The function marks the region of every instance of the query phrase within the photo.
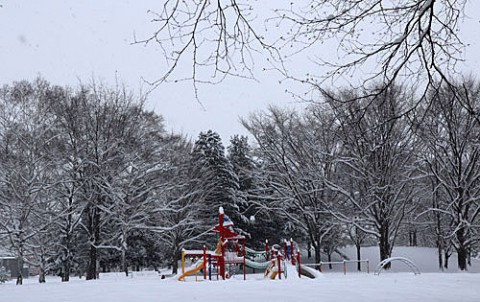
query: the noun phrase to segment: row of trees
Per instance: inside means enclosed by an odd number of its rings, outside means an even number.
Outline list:
[[[19,260],[18,284],[22,284],[24,260],[39,270],[40,281],[44,282],[46,273],[57,273],[67,282],[72,274],[86,275],[86,279],[96,279],[100,269],[108,270],[113,266],[122,268],[128,276],[128,266],[157,268],[161,265],[172,265],[175,272],[181,248],[206,241],[214,245],[212,238],[204,237],[216,220],[216,210],[222,204],[248,234],[249,218],[242,215],[255,212],[247,203],[247,197],[239,193],[242,186],[248,186],[248,179],[231,164],[244,160],[245,139],[234,137],[228,159],[218,133],[211,131],[201,133],[197,141],[193,143],[184,137],[165,132],[162,117],[144,108],[144,100],[120,87],[114,89],[95,83],[75,89],[54,86],[41,79],[32,82],[22,81],[0,88],[0,162],[1,166],[0,187],[0,240]],[[268,227],[257,232],[268,232]]]
[[[330,255],[344,241],[337,239],[347,236],[357,248],[357,255],[360,259],[360,247],[373,238],[378,244],[382,261],[391,256],[393,248],[398,239],[416,245],[418,231],[422,231],[425,245],[437,246],[439,250],[439,267],[448,266],[448,258],[454,249],[458,255],[458,267],[466,271],[469,255],[478,249],[480,204],[479,199],[479,108],[480,104],[479,83],[467,81],[457,87],[449,85],[429,92],[425,102],[414,103],[415,95],[407,87],[391,86],[386,89],[382,86],[363,91],[345,89],[338,92],[323,91],[323,102],[311,105],[302,113],[272,107],[266,112],[253,115],[242,122],[259,144],[257,152],[262,164],[262,173],[266,178],[263,182],[271,192],[269,201],[257,204],[268,211],[275,211],[302,230],[315,250],[315,257],[318,262],[322,251]]]
[[[39,269],[41,283],[48,272],[60,274],[63,281],[68,281],[71,273],[86,274],[86,279],[95,279],[100,269],[120,267],[128,274],[129,267],[172,265],[175,273],[181,248],[205,243],[214,245],[213,238],[207,236],[215,221],[217,207],[222,206],[254,246],[261,246],[265,239],[277,241],[286,236],[298,238],[314,249],[317,262],[323,252],[330,257],[343,243],[355,244],[360,259],[363,245],[378,244],[381,259],[389,258],[396,241],[417,244],[417,234],[421,234],[421,244],[439,247],[439,267],[444,266],[453,249],[457,252],[459,269],[467,270],[468,257],[478,249],[479,232],[480,192],[479,176],[480,85],[472,81],[464,83],[461,89],[446,87],[429,92],[428,102],[413,105],[414,95],[407,87],[378,87],[368,91],[350,90],[323,93],[322,100],[299,112],[273,107],[244,119],[242,123],[257,141],[254,148],[250,146],[246,137],[233,136],[226,153],[219,135],[211,130],[201,133],[195,142],[165,131],[160,116],[143,108],[143,100],[121,88],[108,88],[96,83],[75,89],[52,86],[41,78],[32,83],[24,81],[0,88],[0,239],[21,261],[25,260]],[[22,273],[16,282],[22,283]]]

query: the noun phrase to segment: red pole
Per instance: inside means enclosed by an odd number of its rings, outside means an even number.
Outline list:
[[[277,255],[278,269],[278,276],[281,281],[281,272],[282,274],[281,265],[281,260],[282,256],[279,254]]]
[[[298,271],[298,275],[300,279],[301,277],[301,267],[300,256],[300,252],[301,251],[297,250],[297,259]]]
[[[225,255],[223,246],[224,238],[223,218],[224,218],[223,208],[220,208],[219,211],[219,230],[220,234],[221,254],[221,259],[219,259],[220,273],[221,276],[224,281],[225,279],[225,268],[224,257]]]
[[[206,258],[206,247],[204,244],[203,249],[203,260],[204,266],[203,270],[204,280],[206,280],[207,263]]]
[[[245,239],[243,239],[243,268],[244,280],[246,280],[246,246]]]
[[[295,265],[294,247],[294,243],[292,237],[290,240],[291,247],[290,245],[291,258],[292,264]]]

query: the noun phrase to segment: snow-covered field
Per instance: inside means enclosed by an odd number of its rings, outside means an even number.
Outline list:
[[[99,280],[87,281],[74,278],[70,283],[62,283],[56,278],[49,278],[46,284],[38,284],[35,278],[28,278],[23,286],[15,286],[14,280],[0,286],[0,301],[31,302],[48,302],[57,301],[80,302],[122,302],[139,301],[143,302],[174,301],[242,301],[250,302],[259,301],[344,301],[348,302],[377,301],[451,301],[466,302],[480,301],[480,274],[472,272],[480,270],[480,261],[475,260],[469,272],[458,273],[454,268],[448,273],[435,273],[429,272],[416,275],[410,272],[390,272],[378,275],[348,272],[346,276],[338,272],[325,272],[322,277],[317,279],[299,278],[292,273],[293,267],[289,268],[288,278],[281,280],[265,280],[261,274],[249,275],[245,282],[238,275],[228,281],[210,282],[196,282],[191,279],[185,283],[169,278],[161,280],[157,272],[134,272],[132,277],[126,277],[120,273],[101,274]],[[414,255],[418,266],[430,270],[434,270],[435,259],[426,258],[434,252],[430,249],[403,249],[403,253]],[[401,265],[394,265],[398,271],[403,271]],[[450,266],[457,265],[453,258]]]

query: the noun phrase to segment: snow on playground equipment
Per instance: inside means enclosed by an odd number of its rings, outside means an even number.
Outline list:
[[[377,266],[374,274],[378,276],[383,268],[388,264],[394,261],[398,261],[403,263],[407,265],[412,271],[415,275],[420,274],[420,270],[418,268],[410,259],[403,257],[392,257],[382,260]]]
[[[287,277],[287,261],[297,269],[299,277],[304,274],[312,278],[318,277],[315,272],[309,272],[309,268],[302,268],[300,262],[300,252],[295,253],[295,245],[293,239],[288,242],[283,240],[283,249],[280,245],[274,244],[270,250],[266,239],[265,250],[261,252],[250,249],[245,246],[245,237],[234,232],[232,227],[234,223],[224,214],[223,208],[219,208],[219,223],[210,231],[219,235],[219,239],[215,251],[207,251],[205,246],[200,250],[182,250],[182,273],[178,278],[179,281],[184,281],[186,276],[195,275],[195,280],[198,280],[198,273],[203,271],[203,279],[206,280],[208,275],[208,279],[212,280],[212,273],[216,275],[217,280],[221,279],[224,280],[230,277],[234,272],[229,270],[239,265],[243,268],[244,281],[246,278],[246,266],[253,269],[263,270],[265,278],[273,279],[277,278]],[[188,269],[185,268],[185,258],[192,257],[198,260]]]
[[[210,231],[219,234],[219,240],[215,251],[207,251],[205,246],[202,250],[182,250],[182,274],[178,278],[179,282],[185,280],[185,277],[192,274],[196,274],[203,269],[203,279],[207,280],[207,272],[208,270],[209,280],[211,280],[213,268],[215,268],[217,279],[221,278],[224,280],[232,274],[225,269],[234,265],[241,264],[243,265],[243,270],[244,280],[246,279],[245,262],[245,237],[237,234],[231,229],[232,223],[228,216],[224,215],[223,208],[219,208],[219,223]],[[186,271],[185,268],[185,257],[197,257],[201,258],[192,268]],[[241,249],[239,245],[239,240],[241,243]]]

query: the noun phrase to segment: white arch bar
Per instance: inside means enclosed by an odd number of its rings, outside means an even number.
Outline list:
[[[412,271],[415,275],[420,274],[420,270],[418,268],[410,259],[403,257],[392,257],[384,260],[380,262],[377,266],[375,270],[375,275],[379,275],[381,271],[387,264],[392,262],[393,261],[399,261],[407,265]]]

